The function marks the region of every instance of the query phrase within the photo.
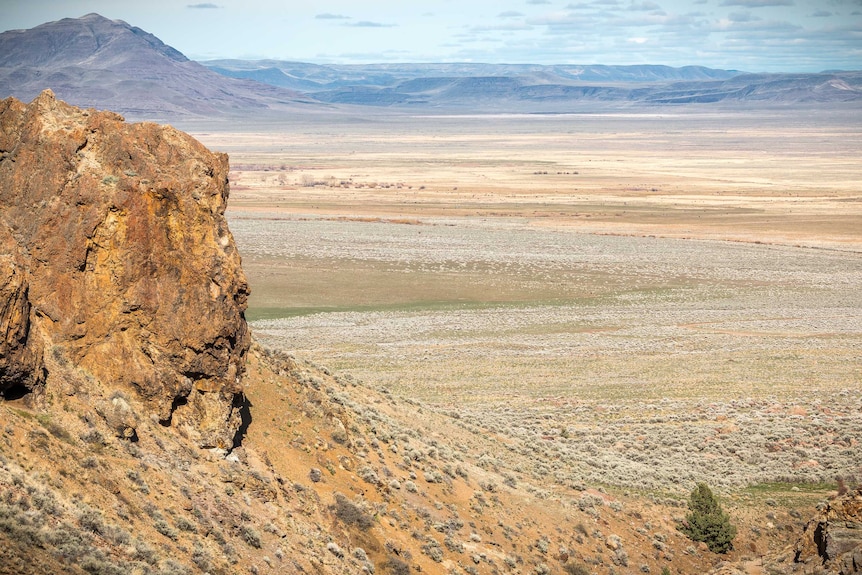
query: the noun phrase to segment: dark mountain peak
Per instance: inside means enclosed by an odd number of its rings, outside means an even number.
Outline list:
[[[83,65],[112,68],[131,60],[139,59],[142,53],[154,52],[167,59],[178,62],[188,61],[186,57],[176,50],[166,45],[154,36],[121,20],[111,20],[95,13],[91,13],[79,18],[68,18],[46,23],[29,30],[17,30],[0,34],[0,67],[21,66],[41,67],[48,66],[54,68]]]
[[[248,81],[225,78],[190,60],[149,32],[120,20],[112,20],[91,12],[79,18],[68,18],[46,23],[28,30],[15,30],[0,34],[0,99],[11,95],[27,102],[46,89],[51,89],[62,99],[79,106],[118,110],[133,119],[163,119],[183,115],[214,115],[283,106],[302,98],[294,92]]]
[[[127,25],[123,20],[111,20],[95,12],[91,12],[77,19],[81,21],[98,22],[106,22]],[[68,18],[64,20],[74,20],[76,19]]]

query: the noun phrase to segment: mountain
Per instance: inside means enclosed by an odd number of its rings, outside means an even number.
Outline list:
[[[273,60],[217,60],[195,63],[151,34],[120,20],[109,20],[97,14],[45,23],[29,30],[14,30],[0,33],[0,97],[14,96],[28,101],[47,88],[65,100],[81,106],[115,110],[133,119],[165,120],[320,110],[336,105],[523,112],[562,112],[596,108],[728,103],[782,105],[862,101],[862,73],[837,71],[818,74],[753,74],[695,66],[675,67],[652,65],[623,66],[445,63],[411,64],[325,65]]]
[[[229,59],[205,61],[202,64],[222,74],[237,78],[249,78],[279,86],[310,92],[350,87],[394,88],[412,80],[433,78],[446,79],[493,77],[511,77],[538,84],[558,84],[600,82],[609,84],[728,79],[741,73],[733,70],[719,70],[696,66],[678,68],[654,65],[615,66],[595,65],[580,66],[572,65],[500,64],[466,63],[441,63],[342,65],[326,65],[272,60],[250,61]]]
[[[719,70],[696,66],[678,68],[651,65],[609,66],[471,64],[416,64],[324,65],[274,61],[215,60],[202,63],[215,71],[234,78],[248,78],[305,92],[314,99],[329,103],[380,106],[438,107],[516,111],[566,111],[586,105],[674,105],[698,103],[749,103],[779,105],[802,103],[836,103],[862,101],[862,72],[833,71],[816,74],[753,74],[732,70]]]
[[[28,30],[12,30],[0,34],[0,97],[14,96],[27,102],[46,89],[51,89],[61,98],[77,105],[117,111],[134,118],[150,119],[216,115],[294,106],[310,101],[296,92],[251,81],[226,78],[189,59],[151,34],[119,20],[110,20],[97,14],[89,14],[80,18],[68,18],[44,24]]]

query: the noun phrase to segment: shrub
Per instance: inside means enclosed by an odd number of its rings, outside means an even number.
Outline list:
[[[361,529],[366,530],[373,526],[374,519],[360,507],[351,501],[345,496],[339,493],[335,493],[335,513],[337,518],[348,525],[355,525]]]
[[[188,568],[170,559],[166,559],[162,564],[159,571],[160,575],[189,575],[190,572]]]
[[[182,516],[178,516],[175,522],[176,527],[181,530],[192,533],[196,533],[197,529],[195,525],[190,520]]]
[[[92,575],[123,575],[128,572],[125,569],[114,564],[109,560],[105,558],[103,554],[99,553],[93,555],[88,555],[82,559],[80,564],[82,569],[86,572]]]
[[[161,534],[166,537],[172,540],[177,540],[179,533],[173,528],[163,519],[157,519],[154,524],[155,529]]]
[[[430,557],[434,561],[439,563],[443,561],[444,555],[442,550],[436,540],[430,539],[421,549],[423,553]]]
[[[133,559],[143,561],[151,565],[155,565],[159,562],[159,557],[156,551],[141,539],[136,539],[133,543],[134,550]]]
[[[252,547],[259,549],[262,547],[262,540],[260,535],[253,527],[246,525],[240,526],[240,534],[242,538],[246,543]]]
[[[723,510],[708,486],[704,483],[699,483],[692,492],[688,503],[690,512],[686,516],[685,522],[679,527],[680,531],[694,541],[704,542],[713,553],[725,553],[732,548],[732,542],[736,534],[736,528],[731,524],[728,516]]]
[[[400,559],[393,557],[389,557],[384,565],[385,570],[392,575],[409,575],[410,571],[409,565]]]
[[[78,518],[79,524],[83,530],[100,535],[104,533],[105,527],[101,512],[92,508],[86,507],[78,513]]]
[[[334,542],[329,542],[327,545],[327,549],[334,555],[339,558],[343,558],[345,554],[343,550]]]
[[[569,562],[563,565],[563,570],[566,574],[571,575],[589,575],[589,570],[585,566],[578,564]]]

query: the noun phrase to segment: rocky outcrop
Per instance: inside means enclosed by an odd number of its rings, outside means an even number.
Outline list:
[[[827,573],[839,575],[853,575],[862,573],[862,486],[861,486],[829,502],[814,519],[808,522],[801,538],[796,546],[796,562],[805,564],[806,573]]]
[[[101,395],[107,403],[114,392],[132,390],[134,398],[166,424],[183,425],[204,446],[230,447],[240,423],[239,409],[242,402],[241,374],[251,338],[244,318],[248,289],[234,243],[223,215],[228,195],[228,162],[225,154],[212,153],[191,137],[172,128],[149,123],[128,124],[117,114],[75,108],[55,99],[47,90],[27,106],[12,98],[0,102],[0,229],[0,267],[4,272],[0,287],[0,336],[5,335],[0,363],[0,387],[32,390],[52,385],[52,365],[74,365],[75,375],[55,379],[72,393],[83,392],[81,382],[96,382],[85,393]]]
[[[0,396],[11,397],[33,391],[42,383],[41,351],[37,338],[31,337],[30,314],[31,308],[28,296],[28,285],[24,263],[16,242],[7,228],[0,224]]]

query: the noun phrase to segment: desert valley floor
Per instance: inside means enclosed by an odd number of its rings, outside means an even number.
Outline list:
[[[862,371],[862,214],[859,116],[818,111],[678,112],[671,109],[643,113],[475,116],[386,114],[365,118],[314,116],[300,122],[251,125],[229,132],[196,126],[192,132],[211,148],[230,153],[232,194],[228,216],[253,291],[248,316],[261,341],[390,392],[422,401],[506,442],[537,446],[540,457],[512,463],[519,470],[565,483],[587,482],[681,494],[699,480],[730,489],[780,481],[827,482],[859,471],[858,444],[862,439],[859,387]]]

